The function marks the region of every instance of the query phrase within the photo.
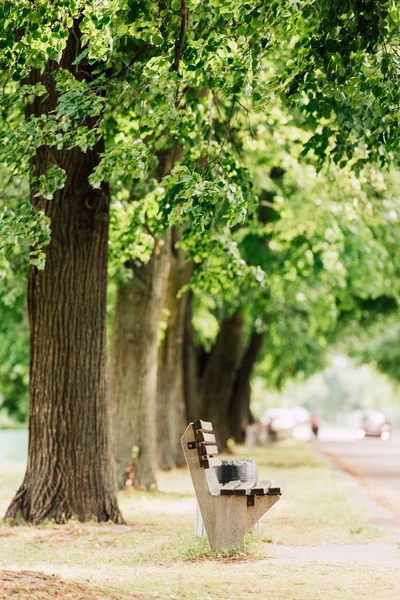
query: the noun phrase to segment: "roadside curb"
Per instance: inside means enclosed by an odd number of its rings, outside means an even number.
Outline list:
[[[340,485],[350,498],[366,509],[368,514],[370,524],[374,526],[387,528],[394,536],[400,545],[400,518],[389,509],[381,505],[369,494],[367,489],[361,483],[362,479],[348,472],[343,464],[321,447],[317,446],[315,442],[308,442],[307,446],[315,455],[319,460],[333,471]]]

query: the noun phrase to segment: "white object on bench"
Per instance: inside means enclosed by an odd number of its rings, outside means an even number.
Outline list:
[[[218,450],[216,446],[211,423],[199,420],[190,423],[181,439],[183,449],[189,469],[210,547],[214,550],[244,550],[244,535],[279,499],[283,489],[282,483],[272,486],[270,481],[249,482],[243,483],[233,481],[221,487],[214,468],[222,464],[220,459],[216,457]]]

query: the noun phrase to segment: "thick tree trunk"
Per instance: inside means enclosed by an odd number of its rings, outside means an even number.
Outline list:
[[[47,250],[45,271],[30,267],[28,290],[28,309],[30,321],[30,372],[29,451],[27,468],[23,483],[7,511],[6,518],[21,517],[35,524],[49,518],[61,522],[74,516],[83,521],[94,518],[101,521],[123,522],[114,494],[109,437],[109,417],[106,399],[106,309],[109,191],[107,186],[93,191],[87,180],[99,160],[99,155],[105,148],[102,140],[95,147],[85,153],[78,148],[60,150],[39,147],[32,166],[36,176],[46,173],[49,164],[55,162],[68,173],[65,187],[49,201],[32,197],[32,205],[42,207],[51,219],[51,242]],[[42,102],[38,98],[31,108],[31,114],[46,114],[55,108],[57,101],[53,77],[58,65],[50,64],[43,75],[33,72],[30,83],[40,80],[48,86],[49,96]],[[75,24],[60,65],[70,70],[78,79],[85,76],[71,63],[79,53],[79,28]]]
[[[245,435],[245,428],[249,423],[251,418],[250,403],[251,392],[250,383],[251,374],[261,349],[264,337],[263,333],[254,332],[251,337],[249,344],[245,352],[234,384],[230,401],[229,412],[229,436],[235,438],[236,442],[240,443],[244,441]]]
[[[148,488],[154,487],[156,483],[155,474],[156,457],[155,452],[155,431],[157,375],[158,337],[165,292],[165,287],[169,270],[169,239],[156,239],[156,246],[149,262],[134,270],[133,280],[118,289],[115,309],[112,340],[110,389],[113,406],[113,434],[117,481],[118,487],[123,487],[133,471],[133,483],[135,487]]]
[[[192,263],[185,262],[183,253],[174,246],[179,239],[179,232],[175,230],[172,232],[171,249],[171,265],[164,304],[169,313],[167,328],[159,350],[158,379],[157,406],[157,454],[159,466],[164,470],[183,465],[185,461],[180,442],[180,438],[186,426],[186,409],[183,366],[184,368],[184,346],[185,316],[188,299],[188,292],[178,298],[178,293],[189,280],[193,269]]]
[[[212,422],[220,451],[226,448],[227,441],[229,437],[229,429],[228,416],[230,400],[233,387],[242,356],[243,350],[244,324],[243,317],[239,310],[223,322],[215,344],[207,363],[201,384],[201,400],[203,408],[202,419]]]

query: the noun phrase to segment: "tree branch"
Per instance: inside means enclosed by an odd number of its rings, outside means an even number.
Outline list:
[[[276,207],[272,202],[270,202],[265,200],[261,200],[260,202],[260,206],[261,206],[274,209],[275,211]]]
[[[181,24],[179,36],[178,40],[175,47],[175,56],[174,61],[172,67],[175,71],[178,71],[179,67],[180,60],[183,48],[186,29],[186,17],[187,13],[186,8],[186,4],[185,0],[181,0]]]

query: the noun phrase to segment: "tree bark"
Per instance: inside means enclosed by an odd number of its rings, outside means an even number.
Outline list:
[[[184,319],[184,333],[183,356],[183,366],[184,392],[186,408],[186,414],[187,422],[192,422],[202,416],[201,397],[199,391],[199,379],[200,375],[199,370],[199,349],[196,345],[192,321],[193,315],[192,311],[193,297],[193,292],[189,290],[188,294]]]
[[[46,147],[38,148],[32,167],[35,176],[47,173],[48,164],[55,162],[66,171],[67,179],[63,190],[57,192],[51,201],[36,198],[33,185],[31,198],[34,209],[40,206],[51,219],[51,243],[47,249],[45,271],[29,268],[28,305],[30,325],[30,372],[29,451],[27,469],[23,482],[6,513],[7,518],[21,517],[35,524],[48,518],[60,523],[76,515],[82,521],[91,520],[122,522],[114,493],[109,440],[109,416],[106,398],[106,303],[109,203],[108,185],[94,191],[87,181],[104,149],[103,140],[99,140],[95,147],[84,153],[78,148],[58,150]],[[30,83],[42,81],[50,93],[43,101],[38,98],[28,111],[38,117],[55,109],[58,100],[53,78],[59,65],[50,62],[42,75],[37,70],[31,74]],[[85,79],[91,66],[80,67],[72,64],[81,50],[79,26],[75,23],[60,63],[60,67],[71,70],[75,77]]]
[[[229,436],[235,438],[237,443],[243,442],[245,437],[245,428],[249,423],[251,418],[250,403],[251,392],[250,383],[251,374],[263,344],[264,333],[253,332],[249,344],[245,352],[233,386],[232,393],[230,401],[228,418],[229,426]]]
[[[129,470],[133,472],[133,486],[140,488],[151,488],[156,486],[155,470],[156,458],[155,452],[156,432],[155,420],[156,408],[158,337],[166,285],[169,269],[169,235],[166,240],[158,239],[149,262],[135,269],[132,281],[118,288],[114,317],[110,371],[111,375],[110,391],[113,404],[113,432],[117,485],[122,488],[130,475]]]
[[[226,448],[229,437],[229,431],[228,416],[230,400],[233,387],[242,356],[243,351],[244,321],[241,312],[237,311],[229,318],[223,322],[214,347],[207,362],[201,385],[201,400],[204,412],[202,419],[212,422],[218,445],[220,451]]]
[[[193,269],[193,264],[184,260],[184,253],[175,246],[180,237],[178,230],[173,230],[171,242],[171,265],[164,304],[165,308],[169,311],[167,328],[159,350],[157,408],[157,453],[159,466],[163,469],[168,469],[185,464],[185,460],[180,443],[181,436],[186,426],[186,410],[184,380],[184,346],[185,316],[188,300],[188,292],[178,298],[178,293],[189,280]]]

